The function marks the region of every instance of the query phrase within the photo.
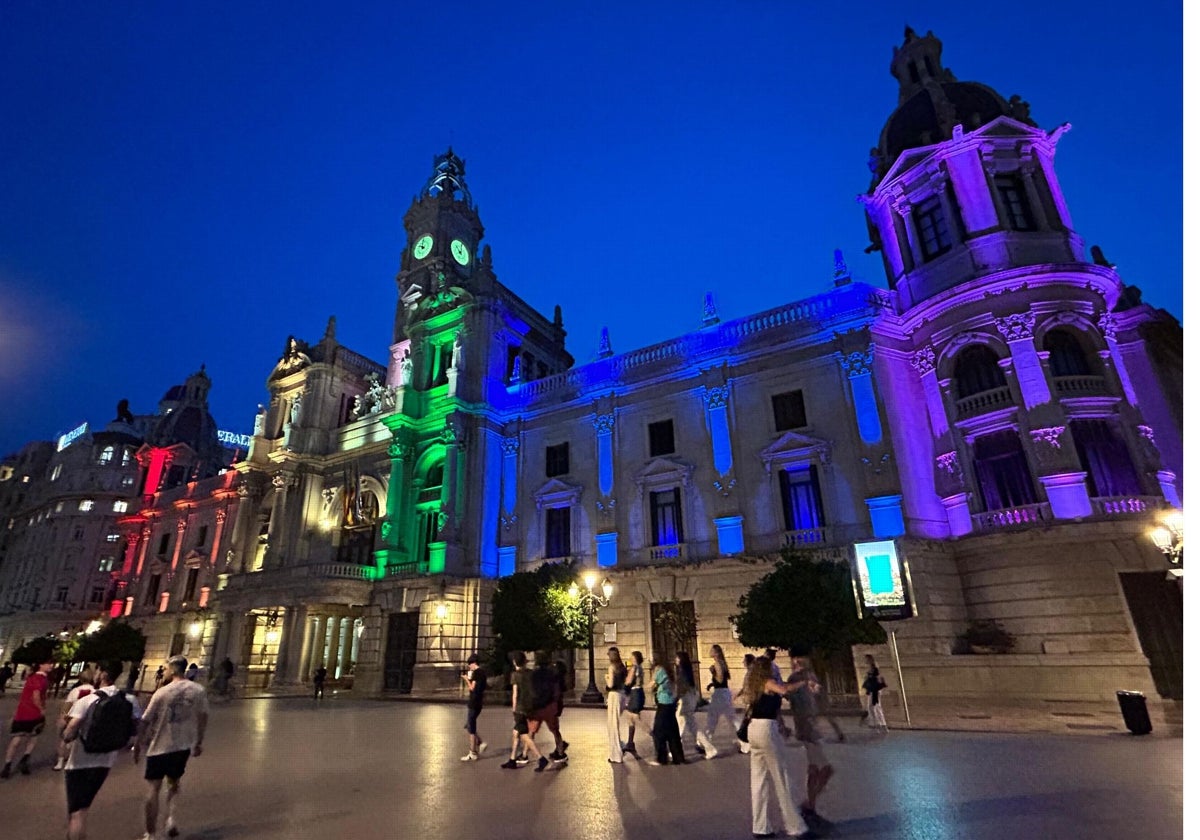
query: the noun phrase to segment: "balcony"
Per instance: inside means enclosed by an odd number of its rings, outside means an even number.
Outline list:
[[[1049,503],[1038,503],[1005,509],[972,514],[975,531],[990,531],[1024,528],[1050,522],[1052,516]]]
[[[646,548],[646,556],[649,563],[670,562],[678,562],[687,560],[687,548],[685,544],[668,545],[650,546]]]
[[[1164,501],[1161,497],[1147,496],[1115,496],[1113,497],[1094,497],[1090,500],[1092,507],[1092,515],[1099,517],[1117,517],[1142,514],[1157,510],[1163,506]]]
[[[1109,394],[1104,376],[1081,375],[1079,376],[1069,376],[1053,377],[1053,383],[1056,394],[1061,398],[1096,396],[1104,396]]]
[[[957,418],[960,420],[1013,406],[1014,402],[1010,389],[1007,385],[997,388],[977,393],[957,400]]]
[[[817,545],[826,544],[828,537],[828,529],[824,527],[818,527],[789,531],[782,533],[782,548],[799,548]]]

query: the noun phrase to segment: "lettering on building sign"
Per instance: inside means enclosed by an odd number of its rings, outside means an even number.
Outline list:
[[[84,422],[59,438],[57,447],[58,451],[61,451],[87,433],[88,429],[88,423]]]
[[[218,441],[226,446],[245,449],[249,449],[252,442],[252,436],[225,430],[218,430],[217,435]]]

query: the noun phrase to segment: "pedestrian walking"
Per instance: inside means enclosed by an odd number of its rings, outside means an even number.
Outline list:
[[[888,730],[882,707],[879,701],[879,692],[888,686],[882,677],[872,655],[866,655],[865,658],[868,668],[862,687],[867,695],[867,710],[866,723],[874,730],[886,734]]]
[[[705,728],[705,734],[710,744],[721,721],[727,719],[735,736],[735,740],[740,745],[736,738],[736,732],[740,724],[738,716],[734,708],[732,694],[729,684],[731,675],[721,645],[713,645],[710,649],[711,664],[709,668],[710,680],[708,687],[711,692],[707,709],[707,718]]]
[[[314,671],[313,680],[314,700],[319,698],[323,699],[325,695],[325,684],[327,676],[327,668],[322,664]]]
[[[652,673],[655,694],[656,706],[654,721],[651,733],[655,749],[655,758],[647,762],[654,766],[661,766],[668,763],[668,749],[673,764],[686,764],[676,713],[677,696],[673,677],[666,662],[655,661]]]
[[[70,747],[62,738],[69,720],[69,713],[75,702],[82,697],[94,692],[94,678],[90,670],[85,668],[80,674],[78,679],[68,692],[61,705],[57,731],[58,739],[56,747],[57,753],[57,761],[52,770],[59,771],[64,770]]]
[[[512,675],[512,708],[514,720],[512,743],[509,759],[501,765],[502,769],[516,769],[528,763],[528,756],[532,755],[538,758],[538,771],[543,771],[549,762],[539,751],[531,736],[528,716],[533,710],[532,684],[527,666],[527,657],[523,651],[514,651],[509,656],[514,668]],[[518,750],[521,746],[526,756],[518,760]]]
[[[676,690],[679,697],[676,710],[677,722],[680,733],[681,743],[689,746],[694,744],[697,750],[708,760],[716,758],[718,751],[703,731],[696,726],[695,715],[700,696],[696,683],[694,669],[689,654],[683,650],[676,653]]]
[[[568,669],[566,663],[561,659],[556,659],[554,663],[554,669],[557,676],[557,707],[558,717],[553,731],[555,735],[557,744],[557,752],[550,755],[552,761],[559,762],[560,767],[567,759],[566,752],[570,743],[564,739],[561,733],[561,721],[565,706],[565,699],[567,688],[567,677]]]
[[[783,698],[788,692],[787,686],[771,677],[771,660],[765,656],[756,660],[751,670],[747,688],[748,695],[752,697],[748,712],[748,733],[751,767],[750,779],[752,816],[752,831],[755,837],[774,837],[769,814],[769,804],[772,796],[776,799],[783,818],[786,833],[790,836],[802,836],[807,828],[790,793],[790,781],[786,764],[783,759],[779,716]]]
[[[21,752],[17,767],[23,775],[30,775],[29,759],[36,745],[38,737],[44,729],[46,721],[45,717],[50,683],[48,675],[55,665],[51,660],[38,665],[36,670],[26,678],[10,725],[10,739],[7,747],[4,766],[0,770],[0,780],[11,777],[12,763]]]
[[[469,752],[462,757],[461,761],[475,761],[486,748],[486,743],[481,740],[477,732],[477,720],[482,711],[487,684],[486,672],[481,668],[479,655],[472,653],[468,659],[466,672],[461,676],[468,690],[467,705],[467,715],[465,727],[468,735]]]
[[[828,822],[816,812],[816,802],[834,773],[834,769],[823,749],[815,725],[819,710],[818,698],[822,689],[806,651],[800,648],[793,648],[789,651],[792,667],[787,683],[790,690],[788,697],[792,712],[796,738],[805,748],[807,762],[806,797],[800,806],[801,815],[809,825],[821,825]]]
[[[549,757],[557,770],[566,760],[566,743],[562,737],[559,725],[559,719],[563,706],[563,689],[565,681],[557,666],[552,660],[549,652],[543,650],[535,653],[535,667],[529,677],[531,687],[533,711],[528,714],[529,736],[531,740],[535,739],[543,724],[552,735],[554,740],[554,748]]]
[[[627,670],[617,647],[610,647],[607,652],[609,664],[606,674],[605,683],[607,715],[608,751],[608,763],[623,763],[624,750],[620,739],[622,719],[626,698],[625,694]]]
[[[5,662],[0,668],[0,695],[5,694],[8,682],[12,679],[14,672],[11,662]]]
[[[163,681],[165,672],[165,667],[161,665],[156,669],[154,688],[155,692],[160,687]]]
[[[768,647],[765,652],[766,658],[770,661],[771,677],[778,683],[783,683],[784,681],[779,665],[776,663],[777,649],[773,647]]]
[[[218,696],[228,700],[230,696],[230,688],[232,679],[234,672],[234,665],[229,657],[225,657],[214,673],[214,693]]]
[[[144,806],[145,828],[144,840],[152,840],[156,837],[161,789],[164,777],[168,783],[166,827],[167,837],[176,837],[179,833],[176,818],[176,807],[181,789],[180,784],[190,757],[201,757],[208,718],[207,692],[200,683],[186,678],[187,659],[180,655],[168,660],[169,682],[153,695],[145,711],[139,736],[134,748],[134,762],[138,762],[143,752],[146,756],[145,777],[148,787]]]
[[[69,714],[69,722],[61,737],[71,745],[64,773],[68,813],[68,840],[83,840],[86,836],[86,820],[88,811],[122,750],[126,748],[136,733],[141,711],[135,698],[119,689],[116,684],[123,670],[122,662],[112,661],[99,665],[98,688],[76,701]]]
[[[187,666],[185,678],[190,681],[195,682],[199,674],[199,667],[197,663],[193,661],[190,665]]]
[[[625,718],[628,728],[628,737],[623,749],[636,760],[640,758],[635,745],[635,735],[637,727],[642,724],[641,713],[645,707],[645,697],[643,655],[640,651],[632,651],[632,662],[627,671],[626,679],[627,699]]]

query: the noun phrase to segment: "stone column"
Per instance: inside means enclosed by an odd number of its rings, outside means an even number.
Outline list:
[[[340,639],[340,626],[343,619],[341,616],[332,616],[328,619],[332,628],[329,635],[329,648],[324,663],[327,670],[329,679],[333,679],[336,672]]]
[[[313,622],[308,616],[308,608],[304,606],[295,607],[297,614],[295,629],[298,635],[298,655],[295,659],[295,663],[289,678],[290,682],[302,682],[306,680],[308,662],[310,657],[313,639]]]
[[[1020,395],[1026,409],[1031,412],[1051,402],[1051,394],[1045,371],[1033,343],[1033,330],[1036,316],[1031,312],[1024,312],[995,318],[995,324],[998,331],[1008,344],[1011,354],[1012,368],[1020,387]]]
[[[346,615],[341,622],[341,642],[338,660],[339,668],[337,672],[338,677],[343,677],[347,675],[352,661],[353,627],[354,623],[352,617]]]
[[[315,619],[313,641],[311,646],[310,657],[306,667],[305,679],[310,679],[312,674],[324,660],[325,642],[327,633],[329,617],[324,614]]]
[[[515,436],[503,437],[500,442],[502,458],[501,477],[501,501],[500,526],[504,533],[501,537],[501,542],[508,542],[513,538],[508,535],[517,524],[518,461],[520,445],[520,437]],[[515,546],[508,545],[498,547],[498,575],[502,577],[513,574],[516,570]]]
[[[291,607],[285,607],[280,621],[280,639],[276,656],[272,684],[279,685],[288,683],[293,662],[296,655],[295,633],[296,619],[297,618],[295,609]]]
[[[282,556],[281,545],[284,535],[288,530],[286,521],[289,514],[291,490],[297,483],[296,473],[289,470],[281,470],[272,476],[272,483],[276,491],[273,503],[268,532],[268,543],[267,556],[264,560],[264,568],[274,568],[282,564]]]
[[[392,429],[393,439],[388,448],[390,463],[390,473],[385,516],[380,528],[380,533],[385,551],[376,559],[380,574],[385,573],[388,563],[401,564],[407,557],[404,533],[404,518],[409,506],[407,500],[414,449],[407,439],[408,433],[403,429]]]

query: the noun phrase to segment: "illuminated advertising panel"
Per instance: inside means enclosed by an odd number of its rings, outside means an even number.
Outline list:
[[[855,581],[861,613],[882,620],[910,619],[915,613],[907,566],[901,558],[894,539],[854,544],[855,562]]]
[[[62,451],[75,441],[88,432],[88,423],[84,422],[59,438],[57,447],[58,451]]]
[[[244,449],[248,450],[253,440],[252,436],[225,430],[218,430],[217,435],[218,440],[225,446]]]

